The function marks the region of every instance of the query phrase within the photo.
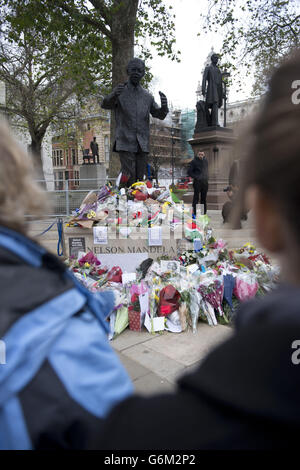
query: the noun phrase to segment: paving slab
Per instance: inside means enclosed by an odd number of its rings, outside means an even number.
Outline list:
[[[189,331],[178,334],[165,331],[161,334],[151,335],[147,331],[137,332],[127,329],[121,335],[110,343],[116,351],[129,374],[138,393],[146,394],[159,392],[168,392],[175,389],[176,383],[180,376],[195,369],[212,349],[228,338],[232,333],[232,328],[221,325],[212,328],[204,323],[199,322],[196,334]]]
[[[122,351],[131,347],[138,344],[142,343],[147,342],[160,335],[159,334],[151,335],[145,328],[140,332],[133,331],[128,328],[114,339],[111,342],[112,347],[118,351]]]
[[[150,373],[145,376],[138,379],[133,382],[135,389],[136,393],[145,395],[149,395],[159,393],[167,393],[174,392],[175,388],[174,384],[170,382],[166,379],[160,377],[154,373]]]
[[[147,342],[147,348],[167,357],[186,367],[191,365],[197,362],[205,356],[210,351],[219,344],[227,339],[232,333],[232,328],[221,325],[212,327],[204,323],[199,322],[197,332],[195,333],[189,331],[178,334],[174,333],[166,333],[160,337],[153,338],[151,341]]]
[[[138,362],[126,356],[122,352],[116,351],[121,361],[128,373],[134,385],[135,393],[146,395],[157,393],[172,392],[175,388],[175,380],[170,381],[165,378],[161,377],[154,372],[147,368],[143,366]]]
[[[149,348],[148,343],[138,344],[123,351],[123,355],[137,362],[148,369],[153,372],[157,375],[168,380],[168,376],[176,373],[180,373],[184,367],[182,364],[168,357],[161,353],[155,351]]]
[[[133,382],[142,378],[152,372],[147,368],[143,366],[138,362],[133,360],[121,353],[116,351],[118,356],[120,359],[123,365],[127,371],[130,377]]]

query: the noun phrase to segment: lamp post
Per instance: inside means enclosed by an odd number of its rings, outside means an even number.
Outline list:
[[[227,88],[226,81],[227,80],[223,81],[224,77],[225,79],[229,77],[230,75],[230,73],[226,71],[222,72],[222,80],[224,84],[224,128],[226,127],[226,123],[227,105]]]

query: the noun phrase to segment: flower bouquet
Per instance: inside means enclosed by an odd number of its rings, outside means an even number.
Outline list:
[[[166,316],[177,310],[178,310],[179,306],[180,294],[175,288],[174,286],[169,284],[160,291],[159,299],[159,303],[158,310],[159,316]]]
[[[255,274],[247,273],[239,273],[236,278],[235,286],[233,292],[237,299],[241,302],[243,302],[252,298],[256,295],[259,286]]]
[[[200,312],[201,297],[199,293],[196,289],[194,289],[194,288],[190,290],[190,296],[189,311],[191,319],[193,333],[196,333],[197,329],[197,323],[199,318]]]
[[[201,284],[198,290],[198,291],[201,295],[203,299],[204,300],[210,304],[215,310],[219,312],[220,316],[224,315],[223,314],[222,303],[223,297],[224,287],[220,280],[217,279],[212,283],[207,286]]]
[[[140,300],[140,295],[144,294],[149,292],[148,286],[142,281],[140,285],[133,284],[130,288],[130,304],[128,308],[129,328],[134,331],[141,331],[144,319],[144,316],[141,311]]]

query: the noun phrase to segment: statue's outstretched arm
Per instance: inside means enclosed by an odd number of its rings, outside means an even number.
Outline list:
[[[161,120],[165,119],[168,113],[169,112],[167,99],[165,95],[161,92],[159,92],[161,100],[161,106],[158,105],[153,98],[152,104],[150,110],[151,115],[155,118],[157,118]]]

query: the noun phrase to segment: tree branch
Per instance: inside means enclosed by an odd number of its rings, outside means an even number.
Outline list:
[[[60,8],[65,12],[74,17],[76,17],[81,21],[100,30],[104,35],[111,39],[111,31],[106,27],[104,23],[99,20],[99,21],[90,17],[89,15],[79,12],[79,10],[68,6],[63,0],[52,0],[52,1],[56,6]]]
[[[109,9],[108,9],[103,0],[89,0],[90,2],[94,7],[101,15],[105,21],[109,26],[111,26],[111,22]]]

